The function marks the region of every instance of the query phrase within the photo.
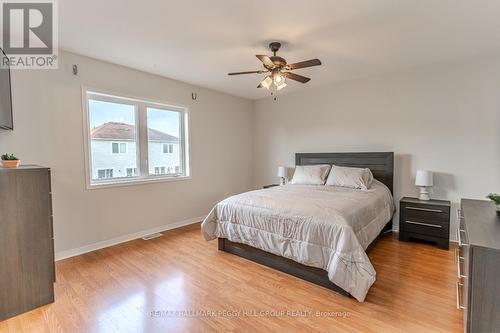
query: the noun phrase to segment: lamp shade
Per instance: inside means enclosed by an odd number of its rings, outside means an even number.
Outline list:
[[[272,83],[273,83],[273,78],[272,80],[271,76],[267,76],[265,79],[260,82],[260,83],[264,88],[269,89]]]
[[[421,170],[417,170],[416,175],[415,185],[420,186],[433,186],[433,175],[432,171]]]
[[[280,166],[278,167],[277,176],[281,178],[286,178],[287,176],[287,168],[283,166]]]

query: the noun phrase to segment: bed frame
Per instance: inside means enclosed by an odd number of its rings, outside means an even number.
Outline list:
[[[290,259],[275,255],[253,247],[244,244],[232,242],[224,238],[218,238],[218,249],[244,258],[275,269],[332,290],[348,297],[349,293],[333,283],[328,279],[328,275],[326,271],[322,269],[308,266],[298,263]],[[340,166],[359,167],[368,168],[372,171],[374,178],[385,184],[393,194],[393,184],[394,152],[357,152],[355,153],[296,153],[295,159],[297,165],[334,164]],[[367,253],[384,233],[392,231],[392,219],[386,225],[374,241],[366,248]]]

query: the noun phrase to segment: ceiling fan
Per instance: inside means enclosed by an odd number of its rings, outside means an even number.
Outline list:
[[[310,78],[290,72],[292,70],[304,68],[321,65],[321,61],[318,59],[313,59],[292,64],[288,64],[284,58],[276,55],[282,44],[278,42],[270,42],[269,47],[274,54],[273,56],[261,55],[255,55],[263,64],[265,70],[261,70],[240,72],[228,73],[228,75],[257,74],[270,73],[260,83],[256,88],[261,88],[281,90],[286,86],[286,79],[294,80],[303,83],[310,81]]]

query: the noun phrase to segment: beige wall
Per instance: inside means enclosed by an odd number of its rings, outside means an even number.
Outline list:
[[[294,166],[294,152],[395,151],[395,199],[408,195],[416,196],[418,191],[413,184],[415,171],[419,169],[428,169],[436,172],[433,198],[451,199],[456,204],[461,197],[482,198],[491,191],[500,192],[500,61],[495,59],[476,60],[450,64],[441,64],[390,75],[326,86],[322,88],[281,96],[277,102],[269,99],[256,101],[254,119],[254,187],[278,181],[275,176],[277,165]]]
[[[15,152],[26,163],[34,163],[51,167],[52,173],[56,253],[70,255],[73,249],[158,227],[206,215],[214,203],[227,195],[244,191],[251,187],[252,175],[252,102],[221,93],[138,71],[61,51],[59,70],[12,71],[14,120],[15,131],[0,131],[0,152]],[[85,190],[81,86],[86,86],[134,96],[177,103],[190,106],[190,119],[192,180],[92,190]],[[72,75],[72,64],[79,64],[79,76]],[[191,92],[198,92],[197,101],[191,100]]]
[[[279,180],[274,176],[278,165],[294,166],[294,152],[392,151],[396,153],[395,180],[395,197],[418,194],[413,182],[415,170],[421,168],[436,171],[434,197],[451,199],[455,206],[460,197],[482,198],[490,191],[500,192],[500,61],[485,59],[445,65],[441,64],[390,75],[326,86],[318,89],[307,89],[279,97],[278,103],[268,99],[254,102],[142,72],[61,51],[60,70],[13,71],[13,94],[15,131],[0,131],[0,152],[15,152],[26,163],[38,163],[52,168],[56,249],[59,257],[73,254],[137,236],[145,231],[192,220],[206,214],[214,203],[226,196]],[[82,85],[124,94],[182,104],[190,106],[192,180],[92,190],[85,188],[81,89]],[[79,76],[74,76],[71,71],[72,64],[79,64]],[[191,100],[192,91],[199,93],[196,101]]]

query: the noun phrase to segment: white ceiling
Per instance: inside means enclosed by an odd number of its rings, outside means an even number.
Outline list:
[[[263,75],[227,76],[228,72],[262,69],[255,54],[270,54],[267,45],[269,41],[278,40],[284,44],[280,54],[290,63],[317,57],[323,62],[322,66],[299,70],[295,73],[311,77],[308,86],[317,86],[332,82],[352,79],[437,62],[497,51],[500,45],[500,0],[290,0],[278,2],[267,0],[186,0],[171,1],[161,0],[59,0],[60,47],[73,52],[251,99],[267,97],[268,91],[255,88]],[[287,93],[305,88],[301,83],[291,82],[285,89]]]

